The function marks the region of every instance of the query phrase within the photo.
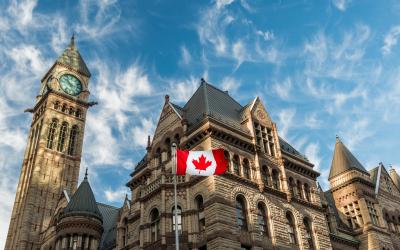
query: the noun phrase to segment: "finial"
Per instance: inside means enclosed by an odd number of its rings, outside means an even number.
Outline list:
[[[165,103],[168,103],[169,101],[169,95],[165,95]]]
[[[71,39],[70,45],[71,47],[75,47],[75,33],[73,32]]]
[[[128,194],[126,192],[125,199],[126,200],[128,200]]]
[[[86,168],[84,180],[87,180],[88,172],[88,168]]]
[[[336,135],[336,140],[337,142],[341,140],[340,139],[339,135]]]
[[[379,166],[381,166],[382,168],[383,164],[382,162],[381,162],[379,162]]]
[[[150,146],[150,135],[148,135],[147,147],[149,148]]]
[[[202,77],[200,81],[201,81],[201,84],[206,83],[205,79]]]

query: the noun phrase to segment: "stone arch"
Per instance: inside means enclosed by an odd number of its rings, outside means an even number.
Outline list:
[[[254,210],[254,204],[252,204],[251,199],[247,197],[252,197],[252,193],[250,192],[245,188],[240,186],[236,186],[236,188],[235,186],[231,192],[231,196],[230,199],[232,203],[233,204],[234,204],[237,196],[241,194],[242,195],[246,198],[246,200],[245,198],[248,208]]]

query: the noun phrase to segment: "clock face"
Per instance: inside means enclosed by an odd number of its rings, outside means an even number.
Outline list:
[[[62,90],[66,93],[74,96],[79,94],[82,90],[82,85],[80,81],[74,76],[69,74],[65,74],[61,76],[59,80]]]

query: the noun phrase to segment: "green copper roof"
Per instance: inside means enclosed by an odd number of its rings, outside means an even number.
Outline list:
[[[55,62],[68,66],[74,70],[79,72],[86,76],[90,77],[92,75],[91,74],[87,67],[78,50],[75,45],[74,36],[72,36],[71,41],[69,45]]]
[[[338,137],[336,140],[336,142],[330,172],[328,180],[340,174],[350,170],[357,170],[366,174],[369,175],[369,174],[366,170],[362,165],[350,151],[341,141]]]
[[[94,196],[93,192],[87,179],[87,173],[84,179],[80,185],[63,211],[63,217],[78,215],[95,217],[103,222],[103,217],[101,212],[100,212]]]

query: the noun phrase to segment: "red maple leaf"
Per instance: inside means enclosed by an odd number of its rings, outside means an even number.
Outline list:
[[[205,171],[210,165],[211,167],[212,161],[206,161],[207,158],[202,154],[198,159],[198,160],[193,159],[192,162],[194,165],[196,167],[194,168],[199,170],[199,173],[200,175],[200,171],[203,170]]]

